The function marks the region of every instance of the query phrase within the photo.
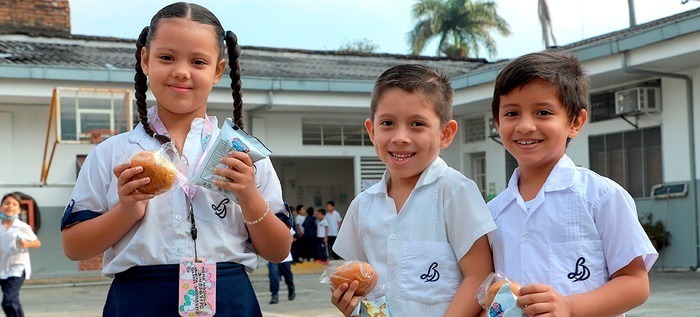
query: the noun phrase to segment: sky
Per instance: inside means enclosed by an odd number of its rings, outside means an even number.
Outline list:
[[[359,40],[368,40],[378,46],[376,53],[407,54],[409,50],[407,35],[417,21],[412,18],[411,11],[416,0],[201,0],[195,3],[205,6],[220,19],[225,29],[231,30],[238,35],[239,45],[296,49],[323,50],[336,50],[346,43]],[[173,0],[70,0],[72,34],[135,39],[142,28],[148,25],[152,16],[161,8],[173,2]],[[548,0],[554,35],[559,46],[629,27],[627,0]],[[497,53],[494,57],[482,52],[479,56],[490,60],[514,58],[520,55],[544,49],[537,11],[537,0],[492,0],[498,5],[497,13],[510,25],[511,35],[504,37],[494,32],[492,36],[497,43]],[[700,0],[692,0],[685,4],[680,0],[635,0],[636,22],[640,24],[700,7]],[[437,41],[431,41],[421,55],[436,56]]]

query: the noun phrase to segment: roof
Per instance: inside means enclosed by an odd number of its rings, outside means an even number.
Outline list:
[[[333,51],[322,51],[242,46],[240,65],[244,76],[272,78],[312,79],[374,80],[386,69],[395,65],[407,63],[418,63],[438,69],[450,77],[462,75],[488,62],[483,59],[457,59],[389,54],[342,53]],[[71,38],[42,38],[19,35],[0,35],[0,65],[4,64],[34,66],[52,66],[76,68],[109,69],[133,69],[135,46],[135,41],[111,38],[75,36]]]
[[[491,82],[509,60],[490,62],[483,59],[470,59],[454,60],[442,57],[413,56],[394,54],[367,54],[246,46],[242,46],[241,66],[243,77],[266,79],[255,87],[269,87],[269,79],[286,79],[296,82],[299,89],[310,81],[318,81],[320,86],[330,86],[323,81],[358,82],[373,82],[382,71],[392,66],[405,63],[418,63],[438,69],[453,79],[453,87],[459,88]],[[135,40],[104,37],[73,35],[69,38],[32,37],[23,35],[0,35],[0,77],[34,76],[30,78],[51,78],[55,79],[76,78],[112,81],[130,81],[133,75]],[[694,9],[664,18],[566,45],[559,48],[574,53],[583,61],[644,46],[687,34],[700,31],[700,9]],[[21,71],[25,68],[42,67],[48,70]],[[362,87],[353,89],[367,90],[366,86]]]

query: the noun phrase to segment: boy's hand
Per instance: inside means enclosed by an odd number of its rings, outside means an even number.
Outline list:
[[[230,168],[222,168],[214,169],[213,173],[231,180],[217,180],[213,182],[216,186],[230,191],[236,196],[240,204],[251,199],[257,192],[255,173],[255,167],[250,156],[243,152],[233,151],[220,161]]]
[[[353,295],[359,286],[359,281],[352,281],[351,284],[343,283],[336,289],[331,288],[332,294],[331,301],[341,312],[345,316],[349,316],[353,312],[355,308],[359,303],[362,297]]]
[[[569,317],[571,310],[570,301],[567,297],[560,294],[551,286],[544,284],[531,284],[522,287],[516,304],[521,307],[524,307],[523,311],[526,316],[540,316]]]
[[[138,193],[138,188],[142,187],[150,182],[150,178],[146,177],[140,179],[132,180],[132,178],[143,171],[143,167],[139,166],[131,168],[129,163],[116,165],[113,169],[113,173],[118,179],[118,192],[120,204],[127,210],[133,211],[137,219],[141,219],[145,213],[147,201],[148,200],[154,197],[154,195]]]

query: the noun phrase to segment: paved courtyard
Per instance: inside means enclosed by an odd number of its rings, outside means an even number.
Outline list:
[[[88,282],[84,279],[80,281],[33,281],[24,285],[21,294],[21,300],[27,317],[77,317],[100,316],[102,307],[109,285],[106,279],[97,278]],[[250,276],[265,317],[299,317],[303,316],[326,317],[342,316],[330,302],[330,293],[326,284],[319,283],[318,279],[325,266],[313,263],[293,266],[297,295],[295,301],[288,301],[285,284],[281,282],[280,303],[272,305],[268,304],[270,297],[266,268],[263,266]],[[651,284],[651,296],[645,304],[628,313],[627,317],[683,316],[700,315],[700,272],[652,272],[650,276]]]

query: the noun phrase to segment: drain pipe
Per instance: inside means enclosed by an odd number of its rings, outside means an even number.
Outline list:
[[[692,204],[695,211],[696,241],[696,266],[690,270],[698,270],[700,267],[700,213],[698,210],[698,200],[696,187],[696,167],[695,144],[694,119],[693,98],[693,85],[692,78],[687,75],[654,71],[639,69],[634,68],[628,65],[628,51],[623,51],[623,61],[622,65],[625,72],[680,79],[684,80],[686,84],[686,91],[688,118],[689,142],[690,174],[691,174],[690,187],[690,191],[693,195]]]

